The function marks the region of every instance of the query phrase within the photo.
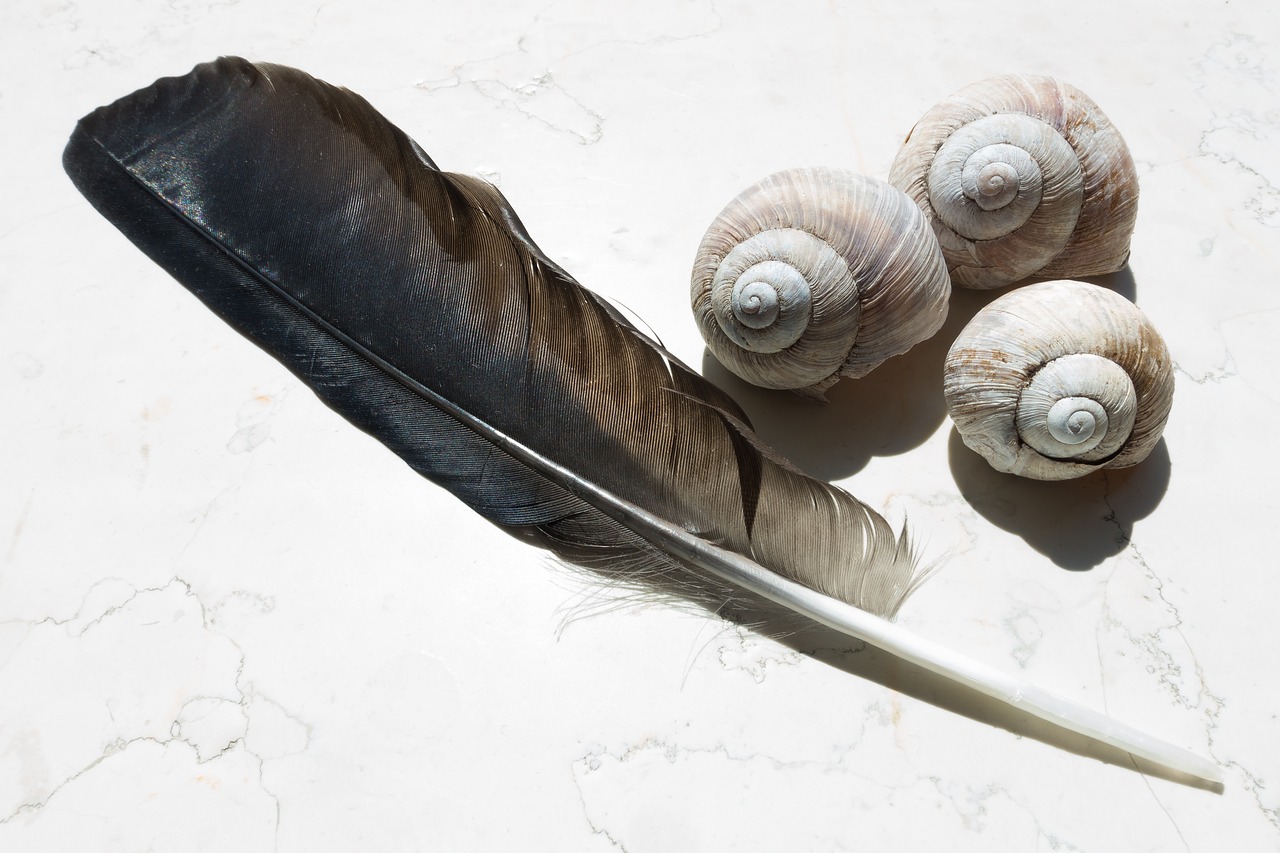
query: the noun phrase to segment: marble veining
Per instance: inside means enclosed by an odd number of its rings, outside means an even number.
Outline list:
[[[624,850],[1262,851],[1280,849],[1280,685],[1268,660],[1280,643],[1270,531],[1280,510],[1267,428],[1280,404],[1280,301],[1272,284],[1280,247],[1280,20],[1263,0],[1160,7],[1085,0],[1067,17],[1027,4],[979,17],[964,3],[754,5],[744,0],[457,3],[16,0],[0,9],[0,146],[9,165],[0,229],[0,851]],[[1212,757],[1227,775],[1223,792],[1204,791],[1137,769],[904,668],[874,649],[819,633],[775,638],[665,606],[624,606],[481,520],[326,409],[277,364],[230,331],[94,214],[60,170],[59,153],[78,116],[154,80],[228,52],[293,65],[364,94],[446,168],[497,181],[541,246],[585,284],[639,316],[669,349],[738,396],[763,435],[812,473],[833,480],[915,532],[925,557],[942,565],[899,617],[913,629]],[[961,326],[995,295],[957,294],[940,335],[858,381],[833,386],[828,407],[744,386],[706,356],[686,302],[697,240],[728,197],[771,172],[800,165],[851,168],[882,179],[914,119],[965,83],[1011,71],[1056,75],[1087,91],[1121,130],[1137,162],[1141,195],[1129,269],[1101,281],[1138,302],[1168,341],[1178,382],[1166,438],[1144,465],[1064,483],[1026,483],[993,472],[956,437],[941,401],[941,360]]]

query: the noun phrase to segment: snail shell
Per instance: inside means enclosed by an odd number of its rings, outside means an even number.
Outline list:
[[[1067,281],[1055,281],[1026,286],[999,297],[974,316],[951,347],[945,362],[944,391],[951,418],[964,442],[998,470],[1042,480],[1061,480],[1081,476],[1098,469],[1126,467],[1142,461],[1158,443],[1170,411],[1174,386],[1171,360],[1163,339],[1141,311],[1122,296],[1096,285]]]
[[[698,327],[714,356],[738,377],[767,388],[788,389],[818,397],[842,375],[858,378],[889,358],[934,335],[946,318],[950,287],[945,262],[924,216],[907,196],[884,182],[839,169],[807,168],[775,173],[741,193],[715,218],[699,246],[692,274],[691,300]]]
[[[1074,278],[1115,272],[1126,265],[1137,208],[1138,186],[1134,162],[1120,134],[1093,101],[1076,88],[1048,77],[1006,75],[972,84],[929,110],[914,127],[892,165],[889,182],[908,193],[931,218],[955,285],[980,289],[996,288],[1034,276],[1042,278]]]

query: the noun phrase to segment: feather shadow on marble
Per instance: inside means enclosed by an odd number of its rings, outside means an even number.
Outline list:
[[[288,68],[227,57],[134,93],[81,119],[63,155],[74,182],[105,217],[235,329],[285,364],[329,406],[491,521],[505,528],[535,533],[543,545],[627,588],[651,589],[717,609],[740,588],[964,685],[1095,739],[1212,783],[1222,774],[1211,762],[929,641],[891,622],[898,608],[924,577],[908,540],[850,494],[804,475],[759,440],[735,402],[678,362],[540,252],[500,192],[480,180],[442,172],[419,147],[358,96]]]

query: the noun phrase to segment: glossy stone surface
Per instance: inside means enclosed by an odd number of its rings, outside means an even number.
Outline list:
[[[0,11],[0,147],[7,165],[0,239],[0,850],[24,851],[620,850],[648,851],[903,850],[1268,850],[1280,844],[1279,684],[1271,658],[1280,645],[1273,529],[1278,510],[1273,423],[1280,397],[1280,230],[1280,19],[1264,1],[1149,9],[1089,0],[1065,15],[1019,6],[981,17],[957,3],[804,4],[784,12],[738,0],[472,4],[17,0]],[[1091,757],[1086,747],[862,648],[811,648],[801,636],[785,644],[662,606],[590,614],[597,592],[523,543],[499,532],[328,411],[280,367],[206,311],[91,209],[61,172],[59,154],[77,118],[98,105],[224,52],[293,65],[362,93],[446,167],[498,182],[541,247],[584,283],[641,316],[670,349],[737,395],[763,435],[810,473],[833,480],[915,530],[926,558],[946,561],[899,617],[915,630],[1212,757],[1226,772],[1225,791],[1212,793]],[[833,386],[828,406],[747,387],[707,360],[686,301],[697,240],[726,199],[768,173],[798,165],[838,165],[883,178],[912,121],[962,84],[1007,71],[1053,74],[1085,90],[1120,128],[1137,162],[1142,193],[1130,269],[1106,279],[1158,325],[1177,364],[1177,395],[1164,441],[1140,467],[1056,484],[999,475],[963,446],[944,416],[941,363],[951,339],[993,293],[957,293],[942,333],[862,380]]]

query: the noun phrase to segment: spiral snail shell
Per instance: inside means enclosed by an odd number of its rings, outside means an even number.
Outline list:
[[[946,319],[950,287],[945,262],[925,218],[908,197],[884,182],[836,168],[803,168],[775,173],[742,192],[715,218],[698,247],[692,275],[691,298],[697,324],[710,350],[724,366],[745,380],[767,388],[788,389],[818,397],[841,376],[860,377],[885,360],[934,335]]]
[[[1123,296],[1094,285],[1069,281],[1054,281],[1027,286],[1003,295],[981,310],[957,337],[945,360],[944,392],[950,415],[963,441],[998,470],[1040,480],[1061,480],[1082,476],[1097,469],[1132,466],[1146,458],[1159,441],[1170,411],[1174,384],[1171,358],[1161,337],[1143,313]]]
[[[1121,136],[1097,105],[1078,89],[1048,77],[1006,75],[972,84],[930,109],[913,128],[891,167],[889,182],[909,194],[931,219],[955,285],[980,289],[996,288],[1031,277],[1071,278],[1115,272],[1126,265],[1137,207],[1138,186],[1134,162]]]

